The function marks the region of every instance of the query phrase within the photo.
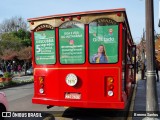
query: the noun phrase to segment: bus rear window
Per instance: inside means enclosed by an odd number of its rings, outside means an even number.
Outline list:
[[[55,64],[56,60],[55,53],[55,31],[53,30],[48,30],[44,31],[34,32],[34,38],[35,54],[35,60],[36,64]]]
[[[90,63],[117,63],[118,61],[118,25],[111,25],[97,24],[95,21],[94,23],[90,23],[89,28],[89,49]]]
[[[79,23],[79,22],[74,21],[70,21],[63,24],[62,25],[59,30],[59,41],[60,63],[63,64],[83,64],[85,61],[85,47],[84,30],[84,24]]]

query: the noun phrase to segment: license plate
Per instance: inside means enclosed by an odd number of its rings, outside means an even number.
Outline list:
[[[79,93],[65,93],[65,99],[81,99],[81,94]]]

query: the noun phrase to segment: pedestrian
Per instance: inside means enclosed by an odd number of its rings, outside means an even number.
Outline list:
[[[0,69],[2,72],[2,66],[0,64]]]
[[[158,74],[159,70],[159,69],[158,65],[159,67],[158,63],[159,63],[156,59],[156,65],[155,63],[156,67],[155,65],[156,70],[157,80],[158,83],[159,81],[159,72]]]
[[[21,73],[21,69],[22,71],[21,65],[18,65],[18,72]]]
[[[9,72],[10,74],[11,70],[11,65],[10,62],[7,66],[7,72]]]
[[[139,71],[138,67],[139,69],[139,62],[137,60],[136,65],[137,71],[136,69],[137,73],[138,75],[138,69]]]
[[[16,74],[16,65],[13,65],[13,69],[12,69],[14,74]]]
[[[157,78],[157,82],[159,82],[159,78],[158,69],[156,66],[156,72]]]

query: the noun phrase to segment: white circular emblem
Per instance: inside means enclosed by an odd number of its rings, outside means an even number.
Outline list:
[[[66,77],[66,81],[67,85],[71,86],[75,86],[77,84],[78,80],[76,75],[72,73],[68,74]]]

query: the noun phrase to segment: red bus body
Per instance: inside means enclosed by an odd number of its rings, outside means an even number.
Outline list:
[[[136,58],[135,52],[131,52],[133,48],[136,52],[132,38],[126,14],[125,9],[115,9],[111,10],[107,10],[93,11],[64,14],[49,16],[27,19],[30,23],[30,28],[32,32],[32,52],[34,72],[34,95],[32,101],[33,103],[57,106],[64,106],[84,108],[99,108],[120,109],[124,109],[128,101],[128,99],[131,94],[132,89],[135,82],[135,62]],[[116,63],[104,64],[91,64],[89,61],[89,23],[95,20],[95,19],[106,18],[111,19],[115,21],[118,27],[118,60]],[[84,37],[85,42],[84,46],[85,50],[85,62],[82,64],[60,64],[60,52],[59,39],[60,37],[59,32],[60,27],[63,23],[73,21],[78,21],[84,24]],[[49,30],[47,29],[54,29],[55,33],[55,54],[56,60],[55,64],[37,64],[35,61],[35,45],[34,38],[35,40],[34,32]],[[71,73],[76,74],[78,81],[75,86],[70,86],[66,84],[66,76]],[[109,79],[113,79],[111,92],[112,91],[114,96],[109,96],[108,93],[110,89],[109,84],[110,86]],[[133,60],[127,59],[128,55]],[[41,94],[40,91],[41,87],[43,89]],[[41,85],[41,80],[42,82],[43,85]]]

